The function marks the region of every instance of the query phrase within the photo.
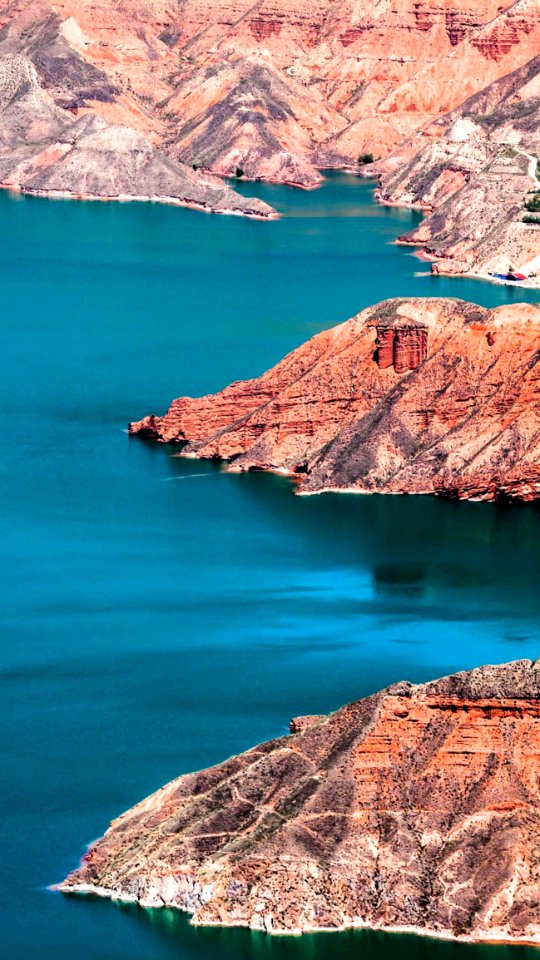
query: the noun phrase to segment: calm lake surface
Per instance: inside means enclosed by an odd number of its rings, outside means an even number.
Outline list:
[[[415,276],[423,264],[390,241],[417,221],[417,213],[373,206],[370,185],[336,175],[316,193],[247,185],[286,215],[272,224],[210,216],[163,206],[71,203],[0,197],[1,356],[4,453],[0,464],[2,579],[1,711],[0,948],[5,960],[320,960],[362,957],[441,960],[534,955],[525,948],[476,948],[409,937],[364,933],[276,939],[243,931],[190,928],[185,918],[170,911],[146,911],[90,899],[66,899],[45,889],[75,866],[87,843],[103,832],[111,818],[181,772],[201,768],[284,731],[292,714],[326,712],[400,678],[422,681],[462,667],[540,655],[540,509],[452,503],[427,498],[336,496],[295,498],[286,479],[258,474],[226,475],[213,465],[171,458],[171,450],[126,436],[127,420],[165,411],[172,397],[218,390],[232,379],[257,375],[306,338],[382,298],[399,295],[450,295],[493,305],[521,298],[524,292],[470,281]]]

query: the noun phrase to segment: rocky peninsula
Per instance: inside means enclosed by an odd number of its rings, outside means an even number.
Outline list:
[[[211,769],[179,777],[114,821],[103,838],[90,848],[80,866],[59,887],[64,893],[92,893],[153,907],[167,905],[187,911],[195,924],[236,925],[277,934],[360,927],[417,932],[456,940],[540,942],[540,825],[539,802],[540,756],[540,670],[538,662],[522,660],[498,666],[485,666],[422,685],[400,682],[327,716],[300,717],[290,723],[291,734],[264,743]]]
[[[491,310],[453,299],[394,299],[372,306],[348,321],[315,336],[257,379],[235,382],[217,394],[196,399],[185,397],[175,400],[164,417],[152,415],[130,424],[129,433],[180,444],[182,456],[223,459],[231,470],[259,469],[282,472],[295,479],[297,493],[310,494],[326,491],[435,494],[476,500],[533,500],[540,496],[540,452],[539,305],[517,304]]]

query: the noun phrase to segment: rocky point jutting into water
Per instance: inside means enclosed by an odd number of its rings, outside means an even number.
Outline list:
[[[184,397],[174,401],[165,417],[150,416],[130,425],[130,433],[183,444],[182,455],[227,460],[233,470],[265,469],[284,472],[296,478],[298,493],[314,493],[327,490],[390,493],[435,493],[458,497],[490,500],[499,497],[528,500],[540,497],[540,306],[520,304],[489,310],[466,302],[447,299],[395,299],[370,307],[354,318],[312,338],[258,379],[236,382],[219,393],[197,399]]]
[[[56,98],[46,89],[30,50],[23,53],[10,44],[9,40],[0,41],[0,187],[40,196],[113,200],[153,200],[188,206],[209,212],[241,214],[261,218],[273,217],[276,212],[262,200],[242,197],[217,177],[198,171],[169,157],[138,130],[124,124],[114,123],[94,111],[82,112],[78,118],[62,97]],[[50,54],[52,67],[81,74],[89,85],[84,95],[90,98],[109,94],[104,79],[91,70],[86,78],[83,61],[75,56],[70,60],[53,30],[53,50]]]
[[[382,929],[400,929],[473,940],[540,941],[540,671],[538,663],[522,660],[500,666],[486,666],[419,686],[402,681],[326,716],[301,717],[291,722],[291,735],[264,743],[211,769],[177,778],[113,822],[104,837],[89,849],[80,867],[59,888],[66,892],[90,892],[152,906],[168,905],[188,911],[196,924],[240,925],[275,933],[367,926]]]
[[[3,127],[0,186],[47,195],[152,198],[265,217],[272,211],[259,200],[247,200],[217,182],[209,174],[258,178],[307,187],[319,185],[325,167],[367,172],[366,160],[388,158],[388,164],[374,170],[382,176],[381,197],[391,202],[420,204],[435,215],[404,241],[426,245],[439,270],[453,272],[520,269],[529,274],[540,270],[540,224],[524,220],[527,195],[540,189],[534,161],[540,152],[538,128],[540,23],[539,0],[444,0],[403,0],[393,5],[353,0],[271,0],[155,0],[113,4],[106,0],[0,0],[0,113]]]

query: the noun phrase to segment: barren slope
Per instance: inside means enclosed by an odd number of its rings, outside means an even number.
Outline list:
[[[435,270],[448,273],[506,271],[510,268],[527,273],[540,268],[540,223],[528,223],[525,202],[540,186],[536,163],[540,153],[540,55],[471,98],[461,107],[438,121],[407,144],[403,152],[374,170],[383,176],[378,196],[391,203],[421,205],[428,213],[427,218],[401,241],[423,245],[435,261]]]
[[[156,200],[182,204],[213,212],[230,212],[266,218],[275,212],[261,200],[242,197],[219,179],[170,158],[133,127],[112,122],[90,111],[79,112],[69,103],[69,89],[80,99],[101,95],[106,99],[111,96],[113,88],[107,85],[101,75],[78,57],[65,57],[65,47],[55,24],[45,30],[50,49],[39,44],[36,51],[32,45],[36,27],[32,23],[24,33],[26,44],[12,43],[10,36],[0,42],[0,187],[47,196],[85,197],[92,199],[123,199]],[[62,84],[54,93],[47,91],[43,76],[59,78],[63,69]],[[50,52],[50,60],[45,58],[45,51]]]
[[[318,167],[356,163],[361,152],[385,156],[412,134],[494,81],[527,62],[538,51],[540,40],[538,0],[485,0],[479,5],[468,0],[406,0],[395,6],[372,1],[336,0],[252,2],[248,0],[121,0],[0,0],[0,22],[5,24],[3,47],[27,53],[37,68],[41,82],[57,101],[81,113],[91,109],[110,120],[129,124],[185,162],[201,164],[219,173],[234,174],[239,166],[248,175],[308,185],[318,182]]]
[[[462,498],[491,499],[498,497],[533,499],[540,495],[540,307],[521,304],[489,310],[461,301],[438,299],[397,300],[380,303],[346,322],[313,338],[256,380],[235,383],[212,397],[175,399],[165,417],[150,416],[130,425],[130,432],[184,444],[182,455],[229,460],[236,471],[254,468],[283,471],[297,478],[299,493],[314,493],[326,490],[391,493],[438,493]]]
[[[150,906],[170,905],[188,911],[196,924],[242,925],[275,933],[360,926],[417,930],[431,934],[477,940],[540,940],[540,818],[539,809],[540,747],[540,680],[538,663],[524,660],[496,667],[484,667],[418,686],[402,682],[326,716],[303,717],[291,722],[291,736],[270,741],[210,769],[180,777],[114,821],[103,838],[90,849],[78,870],[59,887],[66,892],[93,892]]]

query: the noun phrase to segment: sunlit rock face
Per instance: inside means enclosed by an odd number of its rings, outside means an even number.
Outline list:
[[[80,114],[90,110],[115,123],[126,123],[166,150],[171,158],[233,176],[239,168],[245,175],[310,186],[320,181],[320,167],[351,164],[356,168],[360,153],[384,157],[418,131],[494,81],[526,63],[539,50],[540,32],[537,0],[481,0],[457,0],[436,4],[422,0],[401,0],[400,4],[326,0],[272,0],[254,5],[248,0],[186,0],[181,4],[167,0],[133,0],[128,4],[113,4],[106,0],[0,0],[0,24],[5,24],[0,50],[25,53],[35,65],[40,83],[58,105]]]
[[[540,940],[540,816],[538,811],[540,767],[540,678],[538,664],[524,660],[495,667],[483,667],[418,686],[403,681],[327,716],[301,717],[291,723],[291,734],[260,745],[213,768],[176,779],[113,822],[104,837],[89,850],[79,869],[60,886],[66,892],[94,892],[151,906],[169,905],[188,911],[196,924],[242,925],[275,933],[364,926],[402,929],[473,940]]]
[[[435,493],[464,498],[484,499],[507,498],[534,499],[540,495],[540,453],[539,306],[520,304],[489,310],[461,301],[438,299],[395,299],[373,306],[354,318],[311,339],[258,379],[233,383],[218,394],[196,399],[185,397],[175,400],[164,417],[152,415],[130,425],[130,432],[182,444],[182,455],[224,459],[232,470],[276,469],[295,477],[299,493],[314,493],[326,490],[391,493]]]
[[[377,328],[376,353],[378,366],[382,369],[392,366],[397,373],[403,373],[408,370],[413,370],[427,357],[428,333],[426,327],[410,325],[396,326],[380,324]]]

